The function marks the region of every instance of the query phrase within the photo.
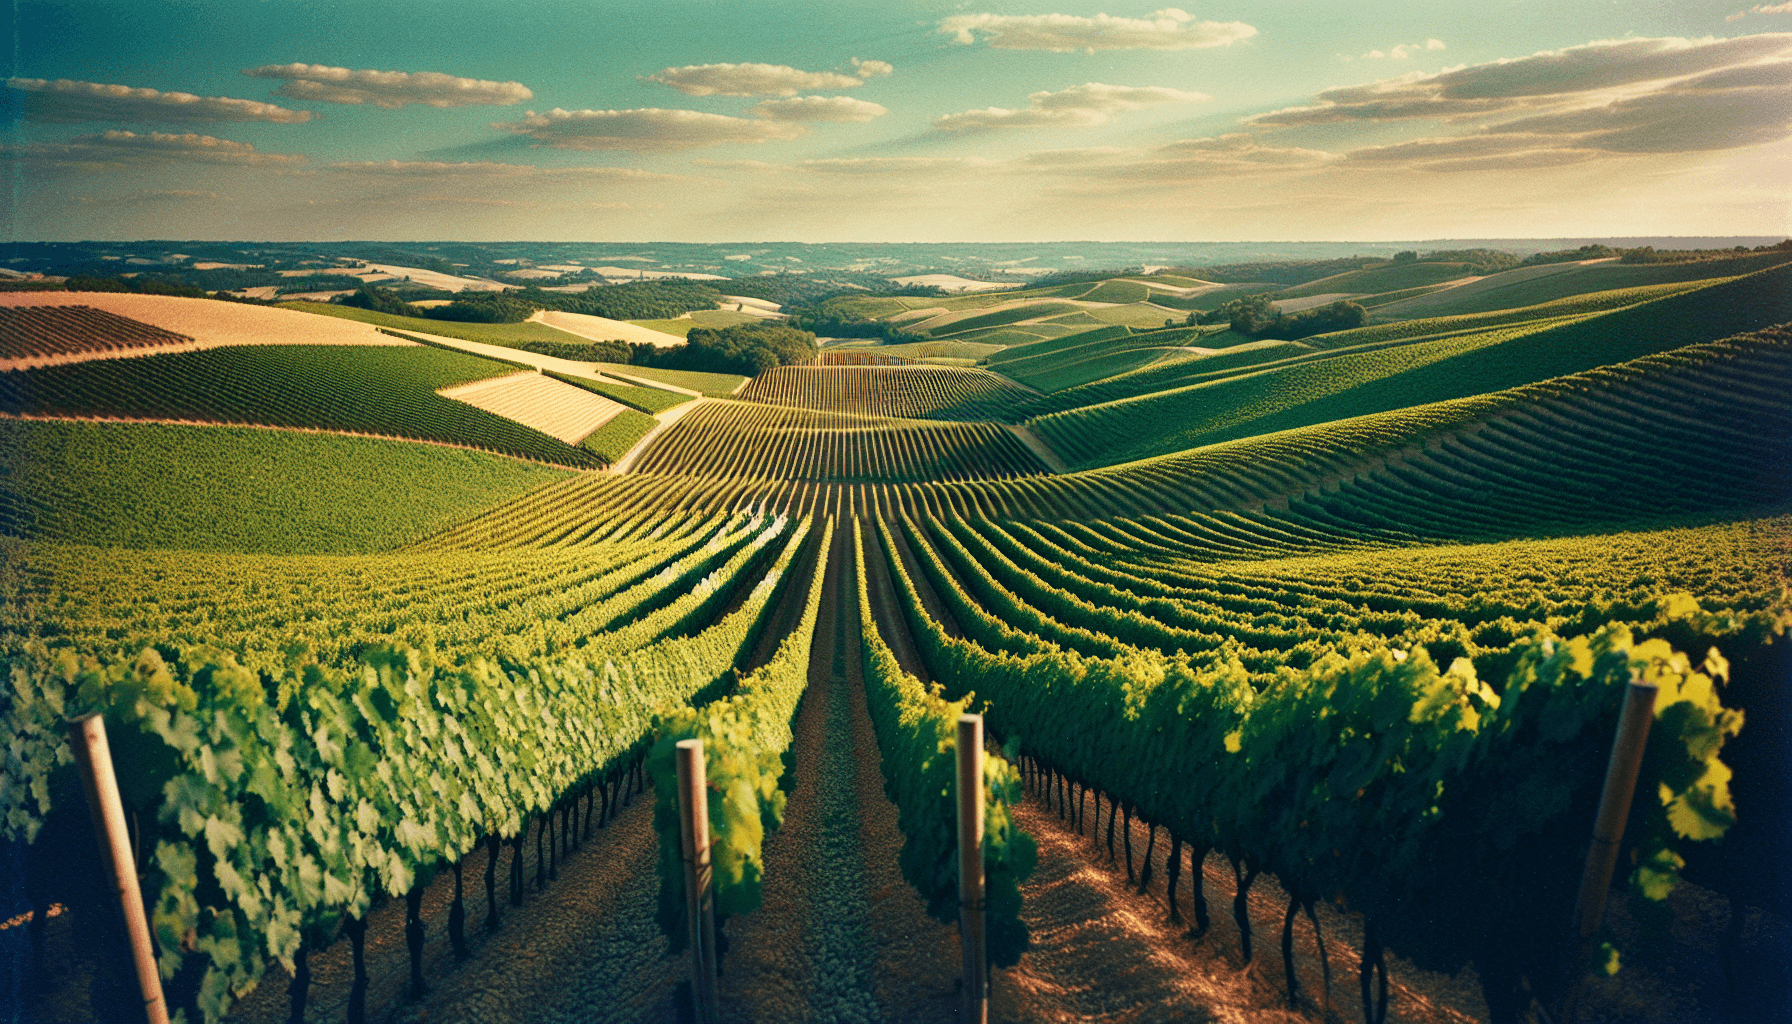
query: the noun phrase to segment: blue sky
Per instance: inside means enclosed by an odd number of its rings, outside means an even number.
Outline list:
[[[1252,240],[1787,233],[1792,216],[1792,3],[1602,0],[1495,0],[1483,3],[1250,2],[1173,8],[1144,3],[708,2],[681,5],[294,0],[19,2],[13,6],[2,147],[12,195],[0,224],[10,238],[523,239],[722,241]]]

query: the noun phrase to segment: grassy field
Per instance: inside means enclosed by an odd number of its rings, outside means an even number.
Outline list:
[[[542,485],[569,476],[566,471],[472,451],[394,441],[244,428],[0,420],[0,523],[6,536],[113,547],[253,552],[341,554],[387,550],[424,537]]]
[[[1016,307],[958,319],[924,328],[925,334],[935,337],[953,336],[983,328],[1006,326],[1022,320],[1039,319],[1079,312],[1079,307],[1067,303],[1042,301],[1029,303]]]

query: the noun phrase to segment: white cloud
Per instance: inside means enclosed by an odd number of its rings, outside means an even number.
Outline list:
[[[1363,59],[1390,59],[1403,60],[1415,53],[1427,51],[1441,51],[1448,47],[1441,41],[1433,38],[1421,43],[1396,45],[1388,51],[1377,49],[1372,50],[1362,55]]]
[[[262,152],[250,144],[192,133],[180,134],[110,130],[99,134],[76,137],[60,143],[44,143],[10,149],[9,153],[27,160],[60,164],[211,163],[246,165],[290,165],[305,162],[305,156]]]
[[[1058,14],[1024,15],[971,14],[948,17],[939,22],[937,32],[952,36],[955,43],[969,45],[982,37],[992,48],[1042,50],[1062,52],[1132,49],[1181,50],[1224,46],[1256,35],[1256,28],[1241,22],[1194,21],[1192,16],[1175,7],[1155,11],[1150,19],[1133,19],[1100,14],[1090,17]]]
[[[293,99],[351,105],[367,104],[386,109],[396,109],[411,103],[440,108],[464,107],[475,105],[510,105],[533,98],[533,92],[518,82],[499,82],[457,77],[437,72],[412,72],[360,70],[312,64],[294,63],[246,69],[242,72],[251,77],[286,80],[274,94]]]
[[[675,176],[656,173],[636,168],[595,166],[547,167],[486,161],[460,162],[386,160],[363,162],[340,162],[327,165],[326,169],[334,172],[390,178],[516,179],[521,178],[539,179],[556,178],[606,180],[620,183],[676,180]]]
[[[887,114],[889,110],[881,105],[844,96],[829,97],[806,96],[763,101],[749,108],[748,112],[754,116],[777,121],[796,122],[865,122]]]
[[[1029,108],[1015,110],[993,107],[941,116],[933,122],[933,128],[945,131],[971,133],[1014,127],[1067,126],[1090,126],[1105,123],[1114,114],[1169,103],[1203,102],[1211,99],[1209,95],[1160,87],[1132,87],[1088,83],[1056,92],[1044,91],[1029,94]]]
[[[789,66],[754,63],[723,63],[667,68],[643,79],[666,85],[690,96],[791,96],[807,91],[854,88],[870,75],[863,72],[866,63],[888,69],[889,65],[876,61],[863,63],[855,61],[860,67],[860,75],[848,75],[835,72],[806,72]]]
[[[880,60],[865,60],[855,57],[850,60],[855,69],[855,73],[863,79],[892,75],[894,69],[892,65]]]
[[[1726,22],[1735,22],[1751,14],[1771,14],[1792,13],[1792,1],[1773,5],[1756,5],[1746,11],[1738,12],[1726,17]]]
[[[1463,170],[1552,166],[1627,153],[1688,153],[1743,148],[1792,138],[1792,59],[1743,65],[1661,83],[1646,91],[1601,91],[1591,94],[1596,101],[1526,111],[1463,136],[1419,139],[1392,145],[1361,147],[1346,154],[1352,165],[1410,167],[1427,170]]]
[[[267,103],[224,97],[203,97],[183,92],[163,92],[153,89],[78,81],[10,78],[5,86],[26,92],[26,120],[39,123],[74,123],[98,121],[184,123],[261,121],[279,123],[303,123],[315,116],[309,111],[294,110]]]
[[[1267,126],[1290,126],[1408,119],[1512,116],[1562,106],[1588,106],[1618,98],[1617,90],[1665,87],[1673,80],[1720,69],[1738,67],[1792,52],[1792,34],[1766,34],[1726,40],[1665,38],[1600,41],[1519,58],[1454,68],[1432,74],[1418,73],[1352,86],[1330,88],[1318,94],[1316,104],[1283,109],[1246,119],[1248,123]]]
[[[587,110],[569,111],[557,108],[542,115],[530,110],[519,122],[497,123],[494,127],[532,138],[539,145],[576,150],[625,150],[651,152],[666,152],[725,144],[754,144],[795,139],[807,132],[801,125],[785,121],[740,118],[692,111],[651,108],[624,110]]]

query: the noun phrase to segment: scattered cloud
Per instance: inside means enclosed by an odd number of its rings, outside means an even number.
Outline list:
[[[26,92],[26,121],[59,124],[100,121],[180,123],[264,121],[278,123],[304,123],[314,116],[310,111],[294,110],[267,103],[224,97],[204,97],[186,93],[80,81],[9,78],[6,87]]]
[[[1056,126],[1092,126],[1107,122],[1114,114],[1163,104],[1210,101],[1210,95],[1161,87],[1132,87],[1087,83],[1055,92],[1043,91],[1030,94],[1028,108],[1015,110],[994,107],[945,115],[933,121],[934,129],[963,133],[976,133],[1005,128]]]
[[[881,105],[844,96],[829,97],[806,96],[763,101],[749,108],[748,113],[758,117],[778,121],[803,123],[818,122],[866,122],[887,114],[889,110]]]
[[[651,172],[637,168],[599,166],[547,167],[486,161],[460,162],[387,160],[366,162],[340,162],[327,165],[326,170],[351,174],[403,179],[442,178],[468,179],[569,178],[612,181],[620,183],[676,180],[675,176]]]
[[[1617,154],[1648,153],[1657,154],[1701,152],[1739,148],[1775,142],[1792,137],[1792,63],[1791,59],[1741,65],[1660,83],[1645,91],[1599,91],[1593,97],[1604,102],[1574,104],[1527,111],[1463,136],[1419,139],[1392,145],[1361,147],[1346,154],[1351,164],[1398,165],[1434,170],[1556,166]]]
[[[1771,14],[1792,13],[1792,2],[1787,2],[1771,5],[1756,5],[1746,11],[1738,12],[1726,17],[1726,22],[1734,22],[1742,19],[1750,14]]]
[[[1225,46],[1256,35],[1256,28],[1241,22],[1196,21],[1181,9],[1167,8],[1154,12],[1150,19],[1112,17],[1104,13],[1091,17],[1057,14],[1033,15],[976,14],[952,16],[939,21],[937,32],[951,36],[956,44],[971,45],[980,37],[992,48],[1064,52],[1131,49],[1182,50]]]
[[[1415,73],[1360,85],[1330,88],[1319,93],[1314,104],[1248,117],[1246,123],[1258,126],[1296,126],[1388,121],[1417,118],[1494,120],[1499,118],[1596,108],[1615,102],[1627,102],[1653,92],[1669,95],[1683,88],[1691,76],[1743,68],[1792,53],[1792,34],[1766,34],[1725,40],[1665,38],[1600,41],[1520,58],[1454,68],[1435,73]]]
[[[622,150],[646,152],[668,152],[725,144],[754,144],[795,139],[807,132],[801,124],[762,118],[752,119],[691,111],[650,108],[623,110],[565,110],[556,108],[542,115],[530,110],[518,122],[496,123],[494,127],[531,138],[538,145],[575,150]]]
[[[757,63],[723,63],[667,68],[643,79],[666,85],[690,96],[794,96],[800,92],[853,88],[872,75],[889,73],[892,66],[880,61],[861,62],[854,59],[859,74],[851,75],[834,72],[807,72],[788,66]]]
[[[305,162],[305,156],[262,152],[250,144],[197,134],[145,133],[111,130],[100,134],[80,136],[58,143],[42,143],[13,148],[7,153],[36,163],[111,165],[132,164],[211,163],[245,165],[291,165]]]
[[[1362,55],[1363,59],[1390,59],[1403,60],[1409,58],[1412,54],[1427,51],[1441,51],[1447,48],[1443,41],[1433,38],[1421,43],[1396,45],[1388,51],[1374,49]]]
[[[892,65],[880,60],[865,60],[855,57],[850,60],[855,69],[855,73],[863,79],[892,75],[894,69]]]
[[[441,108],[481,105],[511,105],[533,98],[532,91],[518,82],[499,82],[457,77],[437,72],[413,72],[360,70],[312,64],[296,63],[244,69],[243,73],[251,77],[285,80],[274,94],[292,99],[351,105],[370,105],[385,109],[397,109],[411,103]]]

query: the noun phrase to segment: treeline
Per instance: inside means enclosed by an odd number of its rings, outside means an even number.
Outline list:
[[[1729,258],[1753,252],[1792,251],[1792,238],[1770,245],[1758,246],[1752,249],[1740,245],[1729,249],[1657,250],[1650,245],[1621,251],[1620,262],[1633,264],[1698,262]]]
[[[549,292],[535,286],[501,291],[458,292],[448,305],[419,310],[388,288],[364,285],[353,294],[337,298],[337,303],[398,315],[459,322],[488,323],[517,323],[528,319],[536,310],[552,310],[623,320],[674,319],[694,309],[713,309],[721,300],[723,294],[707,284],[680,280],[631,282],[590,288],[581,292]]]
[[[63,290],[71,292],[103,292],[144,294],[194,298],[208,298],[249,304],[272,305],[270,301],[236,296],[222,289],[209,292],[199,287],[187,283],[177,276],[154,276],[145,274],[128,278],[73,275],[60,284],[49,284],[31,290]]]
[[[1254,338],[1284,340],[1296,340],[1316,335],[1366,326],[1369,320],[1366,308],[1354,302],[1342,300],[1294,314],[1284,314],[1278,311],[1266,292],[1229,301],[1212,311],[1191,313],[1187,323],[1206,325],[1228,323],[1233,331]]]
[[[830,270],[823,275],[781,273],[741,278],[715,284],[726,294],[762,299],[787,307],[815,306],[828,299],[841,295],[935,294],[940,290],[931,286],[913,286],[892,293],[892,281],[875,275]],[[925,290],[920,291],[909,290],[917,287]]]
[[[682,346],[661,349],[650,343],[633,343],[621,340],[586,342],[526,342],[518,347],[530,352],[580,362],[598,362],[752,376],[769,369],[799,363],[816,356],[815,334],[779,323],[751,323],[717,329],[693,328]]]

